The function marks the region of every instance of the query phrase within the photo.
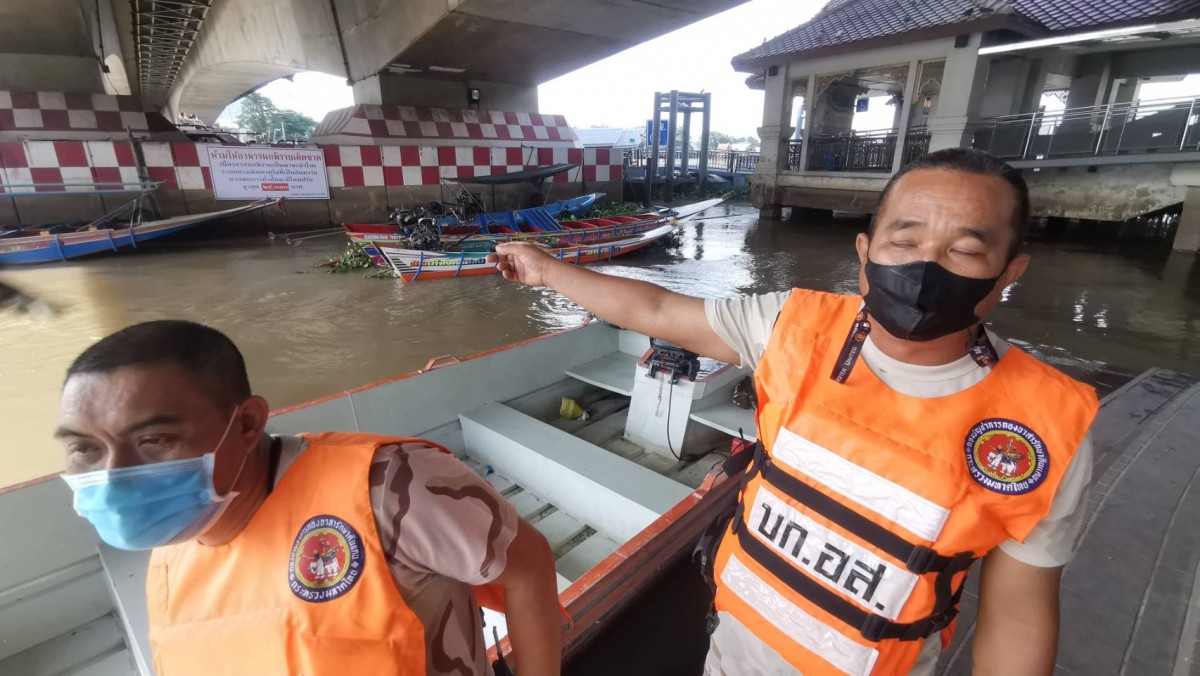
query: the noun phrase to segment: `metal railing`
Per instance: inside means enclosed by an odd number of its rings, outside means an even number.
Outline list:
[[[789,141],[787,160],[787,169],[793,171],[798,171],[801,167],[803,144],[802,140]]]
[[[745,173],[753,173],[757,165],[760,153],[748,151],[710,150],[708,164],[709,169]],[[648,163],[651,152],[646,148],[635,148],[625,151],[625,162],[631,166],[645,167]],[[699,165],[700,151],[693,150],[688,153],[688,170],[696,170]],[[659,150],[658,167],[665,167],[667,163],[665,150]],[[681,151],[676,150],[674,166],[679,169],[683,156]]]
[[[904,156],[902,163],[902,167],[929,153],[930,139],[930,134],[927,128],[921,127],[917,127],[909,130],[906,136]]]
[[[1140,101],[991,118],[985,121],[975,133],[973,145],[1001,158],[1025,160],[1089,156],[1097,156],[1188,151],[1200,150],[1200,97],[1190,97]]]
[[[835,134],[813,135],[810,139],[810,149],[808,157],[808,170],[826,171],[891,172],[898,136],[898,129],[885,129],[883,130],[857,131]]]
[[[833,135],[813,136],[813,154],[809,159],[809,170],[848,171],[891,171],[898,131],[892,129]],[[742,173],[754,173],[760,156],[759,152],[714,150],[709,152],[709,169]],[[911,129],[906,137],[904,164],[928,153],[930,134],[924,127]],[[803,146],[801,139],[788,142],[786,168],[791,171],[800,171]],[[627,149],[623,157],[628,166],[647,167],[651,150],[644,148]],[[689,151],[688,169],[692,172],[698,167],[700,152]],[[658,168],[666,167],[666,151],[659,151]],[[676,151],[674,166],[679,169],[682,157],[682,151]]]

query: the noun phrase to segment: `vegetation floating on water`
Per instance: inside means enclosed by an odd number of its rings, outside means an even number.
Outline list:
[[[610,217],[643,213],[647,210],[638,203],[611,202],[602,207],[594,207],[585,214],[581,215],[571,214],[558,217],[559,221],[572,221],[584,219]]]
[[[357,242],[350,241],[347,245],[346,249],[341,253],[316,262],[315,267],[328,268],[329,274],[373,269],[374,265],[371,259]],[[364,276],[370,278],[392,278],[396,276],[393,269],[377,270]]]

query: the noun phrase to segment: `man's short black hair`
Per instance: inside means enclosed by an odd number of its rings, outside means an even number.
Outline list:
[[[243,357],[232,341],[221,332],[198,323],[181,320],[157,320],[133,325],[105,337],[88,348],[73,361],[67,372],[67,380],[78,374],[111,372],[126,366],[154,364],[173,364],[195,376],[221,405],[237,405],[252,395]]]
[[[1031,211],[1028,186],[1019,171],[992,155],[981,150],[965,148],[949,148],[928,154],[905,166],[888,181],[882,193],[876,215],[882,212],[885,204],[896,183],[906,174],[918,170],[947,170],[1001,178],[1012,187],[1015,199],[1013,214],[1014,239],[1009,254],[1014,254],[1025,241]],[[870,224],[869,235],[873,235],[878,221],[877,216]]]

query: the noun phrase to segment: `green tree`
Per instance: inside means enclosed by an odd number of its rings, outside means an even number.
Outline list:
[[[752,143],[757,142],[757,138],[750,136],[735,136],[716,131],[711,131],[709,135],[709,144],[711,148],[715,148],[718,144],[727,143]]]
[[[282,125],[286,139],[291,140],[307,140],[315,129],[318,123],[315,120],[307,116],[292,110],[284,110],[280,111],[278,120]],[[281,126],[276,123],[276,127]]]
[[[239,101],[239,108],[236,119],[238,125],[258,136],[260,140],[265,140],[270,136],[272,128],[277,128],[275,121],[279,114],[279,110],[269,98],[257,93],[250,93]]]
[[[284,139],[289,140],[307,140],[317,125],[316,120],[292,110],[280,110],[269,98],[257,93],[251,93],[239,100],[239,108],[236,119],[238,125],[256,135],[260,142],[265,142]]]

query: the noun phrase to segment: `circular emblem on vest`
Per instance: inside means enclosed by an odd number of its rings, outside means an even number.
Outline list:
[[[984,420],[975,425],[968,434],[965,441],[965,450],[968,467],[974,480],[989,490],[1002,494],[1017,495],[1028,493],[1044,481],[1048,473],[1049,459],[1044,442],[1038,435],[1021,423],[1006,419],[995,418]]]
[[[289,562],[289,583],[292,593],[302,600],[315,603],[333,600],[347,593],[361,578],[364,556],[361,538],[355,530],[343,520],[331,515],[321,515],[309,519],[300,530],[293,545]]]

